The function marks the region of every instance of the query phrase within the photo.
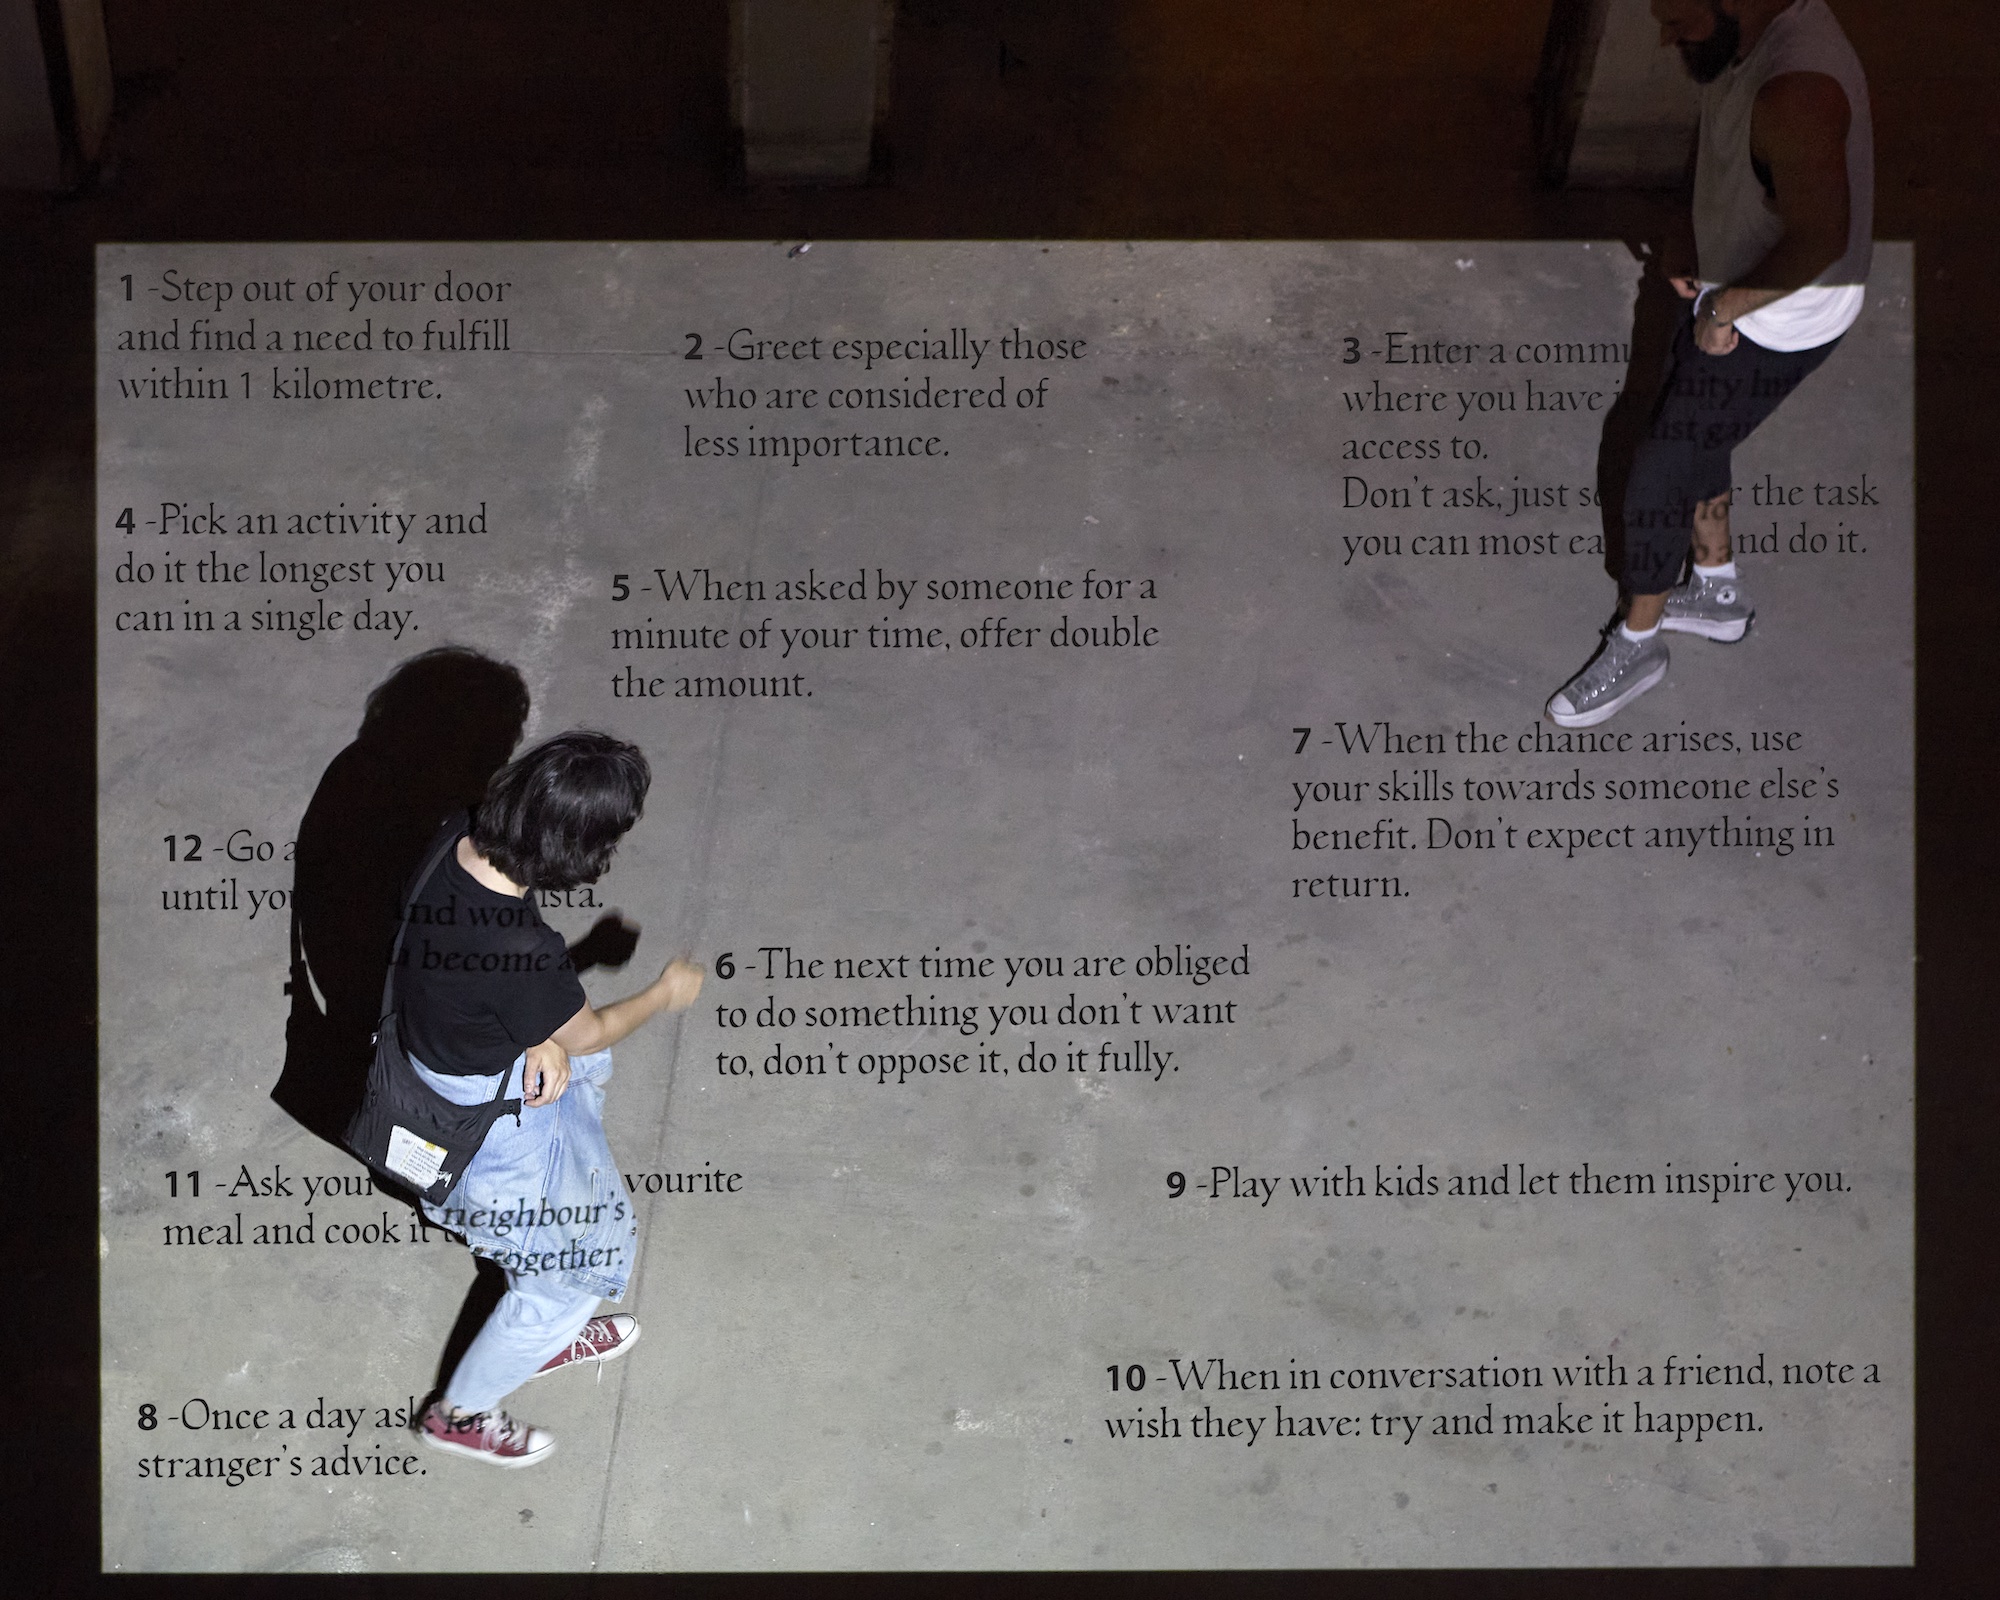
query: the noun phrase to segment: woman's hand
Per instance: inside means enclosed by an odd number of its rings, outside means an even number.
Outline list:
[[[682,958],[676,958],[667,965],[654,986],[663,998],[663,1009],[672,1012],[683,1011],[693,1004],[699,993],[705,975],[703,967]]]
[[[527,1050],[523,1074],[523,1104],[530,1107],[542,1107],[555,1103],[565,1091],[571,1074],[569,1054],[552,1038]]]

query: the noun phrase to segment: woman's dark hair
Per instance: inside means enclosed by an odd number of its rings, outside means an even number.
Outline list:
[[[595,881],[606,869],[620,839],[639,818],[650,783],[650,768],[638,748],[599,732],[575,729],[536,746],[495,773],[474,815],[470,836],[474,848],[509,878],[534,890],[560,890]]]

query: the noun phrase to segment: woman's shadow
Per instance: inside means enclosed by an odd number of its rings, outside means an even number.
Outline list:
[[[308,1130],[337,1147],[364,1091],[403,891],[443,819],[472,807],[519,740],[531,701],[517,669],[468,648],[449,645],[411,657],[369,694],[358,736],[328,765],[298,828],[295,856],[286,1059],[271,1097]],[[608,915],[570,949],[575,969],[624,965],[636,943],[636,932]]]
[[[336,1146],[363,1096],[403,888],[444,818],[477,802],[491,774],[509,758],[525,724],[530,698],[517,669],[471,649],[447,646],[411,657],[370,693],[356,738],[328,765],[298,827],[295,856],[286,1059],[271,1097],[308,1130]]]

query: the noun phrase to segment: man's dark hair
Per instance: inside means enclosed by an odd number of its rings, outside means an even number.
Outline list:
[[[573,730],[538,745],[496,772],[474,814],[470,837],[475,849],[510,879],[536,890],[563,890],[594,881],[605,871],[621,838],[639,818],[650,783],[650,769],[639,748],[597,731]]]

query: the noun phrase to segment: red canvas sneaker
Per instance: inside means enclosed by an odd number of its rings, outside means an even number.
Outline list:
[[[418,1436],[427,1446],[510,1469],[531,1465],[552,1453],[556,1442],[548,1431],[519,1423],[502,1411],[493,1411],[454,1419],[441,1402],[434,1402],[424,1413],[417,1429]]]
[[[535,1378],[578,1364],[607,1362],[622,1356],[638,1341],[641,1329],[635,1317],[625,1314],[591,1317],[570,1345],[551,1358],[530,1377]]]

